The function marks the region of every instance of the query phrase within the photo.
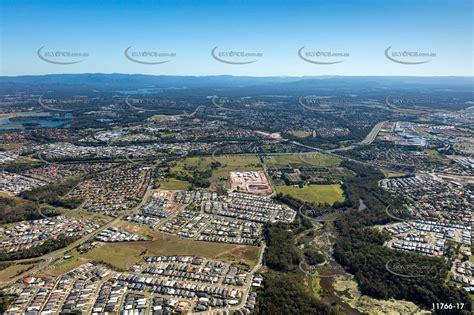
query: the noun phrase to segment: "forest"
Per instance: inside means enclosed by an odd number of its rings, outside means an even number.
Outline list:
[[[400,201],[392,199],[378,187],[377,182],[383,178],[383,174],[371,168],[350,162],[343,162],[346,166],[358,174],[345,183],[351,199],[356,198],[362,198],[367,206],[366,210],[362,211],[352,210],[345,212],[335,223],[339,236],[336,241],[334,254],[336,259],[349,272],[355,275],[356,280],[362,293],[376,298],[385,299],[393,298],[412,301],[418,305],[427,309],[431,309],[433,303],[465,303],[464,310],[451,310],[451,314],[455,312],[468,314],[465,310],[471,308],[471,302],[467,292],[452,285],[446,285],[445,281],[450,265],[442,258],[419,255],[392,249],[383,246],[384,242],[388,237],[386,233],[378,231],[372,226],[390,222],[391,218],[386,214],[385,209],[389,204],[395,205]],[[413,275],[421,275],[414,277],[402,277],[389,272],[385,265],[395,261],[397,266],[409,266]],[[442,314],[442,309],[435,311]]]
[[[298,215],[296,222],[292,224],[275,223],[265,226],[264,234],[267,244],[267,248],[263,258],[268,270],[264,275],[264,288],[258,294],[257,307],[255,311],[258,314],[272,315],[285,314],[310,314],[333,315],[340,314],[338,311],[316,299],[304,284],[304,275],[298,270],[298,265],[304,255],[295,244],[295,236],[304,231],[312,227],[312,223]]]

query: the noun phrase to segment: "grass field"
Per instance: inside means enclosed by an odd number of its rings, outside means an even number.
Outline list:
[[[6,144],[0,144],[0,149],[3,149],[7,151],[10,150],[17,150],[22,148],[24,146],[20,143],[10,143]]]
[[[224,165],[229,166],[243,166],[243,167],[247,166],[256,165],[256,166],[260,165],[260,162],[257,156],[251,155],[225,155],[223,156],[217,156],[215,157],[218,162]]]
[[[302,201],[312,203],[327,203],[331,205],[336,201],[343,202],[345,198],[344,197],[342,187],[338,184],[333,184],[331,185],[319,185],[305,186],[302,188],[291,186],[277,186],[276,191],[285,195],[289,195]]]
[[[432,149],[426,149],[428,150],[424,150],[424,154],[425,152],[428,156],[428,158],[434,161],[438,160],[438,161],[442,160],[446,160],[447,158],[447,157],[436,150]]]
[[[85,263],[89,261],[89,260],[81,255],[75,250],[71,251],[66,254],[73,256],[69,259],[61,259],[54,263],[54,265],[44,273],[40,274],[40,276],[58,276],[68,272]]]
[[[389,171],[385,171],[383,172],[385,177],[387,178],[391,178],[401,176],[405,174],[401,173],[398,173]]]
[[[0,282],[4,282],[7,281],[25,271],[26,271],[34,266],[34,264],[17,264],[8,267],[0,271]]]
[[[288,166],[298,168],[304,167],[319,166],[338,166],[342,160],[339,158],[324,154],[318,153],[308,153],[306,154],[289,154],[275,155],[267,156],[265,161],[268,166],[273,168],[286,167]]]
[[[179,180],[174,178],[168,178],[164,179],[158,179],[157,182],[158,186],[159,184],[160,189],[169,190],[185,190],[189,189],[190,185],[190,183],[186,181]]]
[[[307,137],[311,135],[311,133],[306,131],[300,130],[293,130],[288,133],[296,137],[302,138]]]
[[[304,162],[312,165],[323,166],[338,166],[342,160],[340,158],[332,156],[327,154],[317,153],[305,153],[299,155],[300,160],[304,161]]]
[[[167,117],[164,115],[153,115],[151,118],[151,120],[155,121],[159,121],[164,119]]]

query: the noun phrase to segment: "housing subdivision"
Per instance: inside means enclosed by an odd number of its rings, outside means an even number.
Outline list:
[[[19,195],[20,193],[34,189],[46,185],[46,183],[42,181],[36,179],[21,175],[4,171],[0,171],[0,191],[4,191],[15,195]]]
[[[253,289],[260,286],[262,279],[260,275],[240,269],[224,262],[197,257],[181,256],[145,256],[144,260],[132,266],[128,271],[118,272],[100,264],[86,263],[60,276],[28,277],[8,288],[8,293],[16,297],[5,314],[63,314],[67,313],[100,314],[169,314],[207,311],[208,314],[230,314],[235,311],[243,313],[248,313],[255,308],[256,294]]]
[[[389,215],[400,222],[388,224],[383,227],[392,237],[385,242],[386,246],[399,250],[408,251],[418,254],[442,257],[451,264],[450,277],[451,281],[460,285],[468,292],[474,292],[474,279],[470,259],[472,255],[472,213],[473,195],[469,188],[454,181],[447,181],[433,174],[423,174],[414,176],[385,179],[380,182],[381,187],[388,191],[401,200],[402,204],[401,208],[395,209],[388,207],[387,211]]]
[[[141,215],[127,216],[127,220],[149,226],[149,220],[153,217],[154,228],[162,232],[176,235],[185,238],[202,241],[251,245],[257,245],[261,239],[263,224],[278,221],[290,223],[296,218],[296,211],[267,197],[257,195],[231,192],[226,195],[220,195],[214,192],[200,191],[176,191],[169,194],[165,191],[160,191],[157,195],[166,196],[170,200],[160,199],[154,199],[140,209]]]

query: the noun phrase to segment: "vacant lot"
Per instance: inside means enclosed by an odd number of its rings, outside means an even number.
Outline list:
[[[276,191],[285,195],[289,195],[302,201],[312,203],[318,203],[320,204],[327,203],[331,205],[336,201],[343,202],[344,200],[343,190],[339,184],[334,184],[330,185],[319,185],[305,186],[301,188],[292,186],[277,186]]]
[[[58,275],[69,271],[84,263],[91,261],[107,263],[120,270],[126,270],[136,263],[141,261],[145,255],[160,255],[173,256],[171,255],[197,256],[218,259],[232,263],[237,263],[242,262],[254,267],[258,258],[260,247],[205,242],[183,239],[176,236],[159,233],[155,233],[155,238],[150,241],[132,242],[106,243],[83,254],[74,250],[69,253],[72,257],[66,260],[61,259],[46,273],[52,275]]]
[[[165,179],[158,179],[157,184],[159,185],[160,189],[169,190],[185,190],[189,189],[190,185],[190,183],[186,181],[179,180],[174,178],[167,178]]]
[[[46,275],[54,276],[58,276],[70,271],[85,263],[89,261],[88,259],[79,254],[75,249],[67,253],[67,255],[71,255],[71,258],[67,259],[62,258],[56,262],[48,269],[43,273],[39,276],[48,276]]]
[[[303,153],[298,156],[301,161],[308,164],[318,166],[338,166],[342,160],[339,158],[331,155],[319,153]]]
[[[290,134],[296,137],[302,138],[310,136],[311,134],[310,132],[301,130],[294,130],[289,132]]]
[[[432,149],[423,150],[425,151],[423,152],[426,153],[428,157],[429,160],[434,161],[439,161],[446,160],[447,158],[447,157],[436,150]]]
[[[0,271],[0,283],[5,282],[18,275],[34,267],[34,264],[17,264],[8,267]]]
[[[217,161],[225,166],[252,166],[250,165],[259,166],[260,162],[257,156],[251,155],[228,155],[224,156],[216,156],[215,158]]]
[[[23,146],[23,144],[21,143],[8,143],[6,144],[0,144],[0,149],[3,149],[7,151],[10,150],[17,150],[22,148]]]

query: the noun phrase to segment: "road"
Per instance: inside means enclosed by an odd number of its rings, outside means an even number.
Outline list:
[[[244,290],[243,293],[240,303],[234,306],[225,309],[227,310],[231,313],[240,309],[243,308],[247,301],[248,295],[251,289],[251,286],[254,274],[262,267],[263,263],[263,258],[266,247],[265,242],[261,242],[262,246],[257,264],[255,265],[249,273],[248,279],[247,280],[245,286],[249,290]]]
[[[367,136],[361,141],[352,145],[338,148],[337,149],[329,150],[331,152],[345,151],[350,150],[362,145],[370,145],[375,139],[383,126],[388,121],[383,121],[378,123],[371,129],[371,130]]]
[[[375,125],[368,135],[367,134],[366,138],[359,142],[360,145],[369,145],[373,142],[383,126],[388,121],[383,121]]]

